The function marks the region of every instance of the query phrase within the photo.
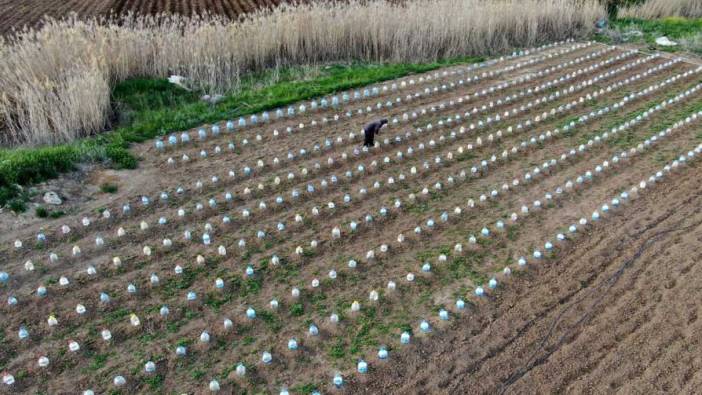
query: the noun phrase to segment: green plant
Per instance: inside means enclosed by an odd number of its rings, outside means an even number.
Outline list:
[[[61,210],[55,210],[57,211],[52,211],[49,213],[49,217],[54,219],[59,218],[65,215],[65,212]]]
[[[304,313],[304,306],[300,303],[296,303],[290,307],[290,314],[293,316],[298,317],[303,315]]]
[[[103,193],[116,193],[118,189],[118,186],[114,184],[110,183],[104,183],[100,185],[100,188]]]
[[[40,206],[35,209],[35,213],[37,217],[42,218],[47,218],[49,215],[49,213],[47,209],[43,207]]]
[[[244,78],[239,89],[226,97],[224,101],[215,106],[205,105],[193,94],[181,92],[165,80],[145,79],[128,80],[116,85],[112,93],[118,110],[129,113],[129,117],[122,117],[114,131],[52,147],[6,149],[0,151],[0,206],[21,194],[17,185],[29,185],[56,177],[60,174],[74,169],[76,163],[88,161],[106,161],[117,169],[132,169],[138,167],[138,160],[129,150],[129,144],[140,143],[173,130],[185,130],[204,124],[268,110],[315,97],[417,73],[427,72],[443,66],[482,61],[481,57],[458,57],[430,63],[368,64],[355,63],[342,65],[331,65],[314,74],[313,78],[298,80],[299,75],[305,73],[303,67],[292,67],[276,70],[279,74],[273,83],[261,85],[261,81],[269,81],[274,71],[266,71],[252,74]]]
[[[12,211],[16,213],[20,213],[26,211],[26,204],[24,200],[20,198],[15,198],[11,200],[10,200],[7,205]]]

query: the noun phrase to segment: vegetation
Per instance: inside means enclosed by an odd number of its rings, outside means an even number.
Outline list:
[[[43,207],[38,207],[35,209],[35,213],[37,217],[41,218],[45,218],[49,216],[49,213],[47,209]]]
[[[466,75],[451,75],[440,81],[424,80],[396,95],[402,97],[463,79],[434,100],[399,101],[392,112],[419,112],[413,127],[467,111],[479,102],[500,102],[450,126],[456,128],[530,102],[518,119],[502,119],[473,133],[461,133],[446,139],[449,128],[430,128],[402,139],[392,149],[404,150],[429,140],[440,141],[435,150],[374,168],[372,178],[386,180],[436,155],[447,160],[400,182],[377,186],[370,197],[355,188],[366,181],[341,186],[343,191],[307,193],[303,199],[291,199],[287,207],[257,209],[255,223],[241,221],[228,203],[214,205],[202,213],[192,209],[198,202],[221,193],[221,185],[210,185],[179,198],[177,205],[187,210],[176,219],[173,204],[148,204],[128,216],[120,214],[98,224],[80,225],[73,234],[32,243],[40,223],[14,236],[25,244],[6,245],[10,291],[21,282],[36,284],[16,289],[18,296],[28,307],[45,306],[48,314],[58,313],[60,322],[48,335],[29,342],[12,334],[25,324],[33,334],[47,322],[46,314],[26,315],[26,308],[7,308],[5,336],[12,335],[5,347],[19,356],[0,355],[0,364],[18,379],[16,388],[34,392],[49,385],[58,392],[77,384],[50,377],[73,377],[75,382],[98,392],[202,392],[214,378],[230,392],[267,392],[289,385],[303,392],[332,389],[331,376],[338,370],[352,386],[359,359],[369,360],[373,372],[379,348],[402,353],[402,333],[407,331],[421,348],[423,338],[471,319],[470,330],[487,324],[496,310],[488,305],[503,300],[501,286],[511,271],[527,270],[516,262],[543,245],[593,203],[645,177],[675,155],[669,148],[688,149],[690,129],[676,127],[676,133],[624,161],[615,161],[599,170],[592,167],[621,149],[625,150],[698,107],[695,94],[658,109],[599,144],[592,144],[530,180],[516,169],[544,168],[539,161],[580,144],[580,138],[591,133],[604,140],[604,133],[654,107],[666,95],[678,94],[700,82],[699,75],[686,74],[664,88],[657,84],[691,66],[653,58],[641,66],[642,54],[627,56],[589,44],[566,45],[558,60],[548,55],[558,48],[547,47],[528,68],[533,72],[551,69],[543,79],[517,82],[514,86],[490,90],[525,71],[510,68],[525,58],[509,59],[476,72],[501,71],[465,87]],[[162,81],[140,80],[124,84],[112,94],[124,116],[117,131],[126,139],[164,132],[159,125],[173,121],[171,106],[192,112],[194,118],[222,116],[218,111],[250,111],[243,101],[203,108],[196,95],[178,90]],[[391,66],[336,66],[327,68],[290,70],[290,76],[252,78],[250,91],[261,104],[300,88],[318,89],[292,80],[323,81],[332,74],[340,76],[350,67],[374,73]],[[173,184],[147,183],[138,193],[148,196],[182,182],[170,177],[181,173],[191,181],[205,176],[232,158],[211,156],[178,168],[161,168],[156,164],[166,157],[192,150],[182,145],[154,155],[148,163],[162,170],[158,177]],[[272,174],[303,174],[300,164],[288,160],[278,167],[264,166],[253,178],[234,178],[226,188],[236,191],[259,180],[263,186],[255,196],[242,195],[237,207],[286,196],[298,181],[273,189]],[[279,141],[258,142],[281,152],[303,149],[321,137],[336,138],[365,124],[365,114],[328,129],[310,130],[306,140],[281,136]],[[541,130],[552,130],[569,118],[579,122],[569,133],[558,133],[489,165],[491,170],[466,178],[456,173],[488,157],[536,138]],[[329,177],[387,155],[384,149],[349,158],[340,166],[322,166],[306,181],[316,186]],[[539,124],[470,150],[471,162],[459,162],[457,153],[473,141],[527,120]],[[598,174],[576,189],[566,188],[541,204],[529,202],[589,169]],[[198,239],[202,222],[218,224],[213,247],[182,239],[184,229],[193,229]],[[96,298],[97,291],[109,293],[110,303],[101,302],[85,316],[60,314],[63,310]],[[52,361],[51,376],[24,367],[37,345]],[[525,182],[502,190],[472,209],[465,202],[514,178]],[[604,228],[595,224],[559,242],[543,258],[553,257],[572,240]],[[318,216],[305,214],[310,207],[340,201],[346,191],[354,199]],[[349,221],[378,213],[390,204],[387,215],[348,232]],[[445,178],[453,186],[422,194],[412,206],[408,196]],[[257,145],[240,150],[236,166],[245,166],[260,156]],[[338,159],[358,142],[344,139],[324,153]],[[95,206],[80,210],[61,223],[78,224],[81,217],[99,215]],[[306,222],[274,231],[275,223],[291,223],[296,212],[304,213]],[[69,265],[46,263],[47,253],[57,251],[67,258]],[[563,78],[583,62],[594,66],[572,80]],[[134,230],[138,223],[163,217],[167,224]],[[534,108],[533,102],[558,90],[564,95]],[[70,353],[65,344],[70,338],[80,342],[81,353]],[[128,387],[117,388],[113,379],[118,374],[127,376]],[[621,61],[621,74],[609,75],[611,60]],[[156,373],[143,373],[146,360],[159,364]],[[100,338],[106,329],[111,331],[109,354]],[[231,375],[241,361],[248,366],[245,376]],[[208,148],[232,136],[208,136]],[[232,212],[234,226],[219,225],[219,219]],[[389,130],[388,138],[405,135],[405,126]],[[47,224],[46,235],[56,235],[62,224]],[[438,111],[421,111],[428,101],[440,103]],[[100,269],[73,276],[94,261]],[[343,235],[329,235],[331,226],[343,226]],[[341,104],[341,111],[357,108],[359,102]],[[285,83],[289,90],[260,93]],[[630,97],[615,112],[608,106]],[[130,230],[127,237],[118,236],[120,226]],[[563,109],[563,103],[578,103],[577,108]],[[484,98],[471,94],[484,86]],[[347,80],[330,78],[330,87]],[[299,119],[307,125],[316,114]],[[542,111],[554,115],[537,121]],[[150,124],[148,114],[162,114]],[[500,99],[519,96],[513,104]],[[264,365],[270,351],[273,365]],[[458,104],[457,97],[474,96]],[[46,285],[46,295],[35,287]],[[519,207],[527,203],[530,215]],[[278,120],[271,128],[288,123]],[[298,96],[317,92],[299,91]],[[266,235],[253,234],[260,228]]]
[[[188,92],[169,83],[165,80],[135,79],[118,84],[113,93],[113,98],[123,117],[116,130],[70,143],[50,147],[11,149],[0,150],[0,205],[5,205],[19,196],[20,190],[16,185],[31,185],[57,176],[61,173],[72,170],[76,163],[84,161],[107,161],[115,168],[136,168],[137,160],[127,149],[130,143],[138,143],[173,130],[185,130],[203,124],[236,117],[282,106],[302,100],[411,74],[426,72],[448,65],[482,61],[480,57],[459,57],[443,61],[418,64],[366,64],[332,65],[314,71],[299,67],[254,74],[247,78],[239,91],[228,96],[219,104],[212,106],[199,100],[198,95]]]
[[[620,17],[632,18],[651,19],[671,17],[702,18],[702,3],[698,0],[648,0],[646,1],[637,1],[621,9],[619,13]]]
[[[102,184],[101,184],[100,188],[103,193],[116,193],[118,189],[118,186],[114,184],[108,183],[104,183]]]
[[[650,49],[674,52],[682,50],[698,53],[702,53],[702,18],[696,19],[689,19],[677,17],[669,17],[661,19],[650,20],[633,18],[624,18],[612,20],[609,28],[600,33],[595,34],[594,38],[599,41],[612,44],[629,43],[635,43],[646,44]],[[665,36],[679,44],[675,46],[660,46],[656,44],[655,39]]]
[[[430,61],[458,56],[502,53],[514,47],[530,47],[540,43],[584,35],[592,30],[593,21],[605,13],[597,0],[507,0],[498,2],[478,0],[412,0],[400,4],[390,1],[363,2],[354,0],[349,2],[315,2],[252,15],[245,20],[233,22],[225,18],[213,16],[194,18],[172,16],[167,18],[130,15],[114,20],[47,20],[38,31],[30,29],[0,43],[0,125],[4,125],[0,141],[10,145],[60,143],[101,132],[108,123],[111,107],[110,87],[114,83],[137,77],[164,78],[173,73],[187,77],[190,86],[209,93],[224,93],[238,90],[248,74],[282,66],[303,65],[349,61],[409,63]]]

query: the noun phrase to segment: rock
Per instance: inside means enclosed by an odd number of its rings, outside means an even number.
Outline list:
[[[62,199],[58,196],[57,192],[49,191],[45,193],[43,197],[43,201],[47,204],[56,205],[61,205],[62,203]]]
[[[656,44],[663,46],[675,46],[678,44],[675,42],[670,40],[665,36],[661,36],[663,37],[660,37],[655,40]]]

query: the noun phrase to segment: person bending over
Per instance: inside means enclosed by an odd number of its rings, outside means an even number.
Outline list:
[[[364,127],[364,136],[365,134],[364,145],[366,147],[374,147],[374,139],[376,134],[379,134],[381,129],[388,123],[388,119],[381,119],[381,120],[373,122],[369,124]]]

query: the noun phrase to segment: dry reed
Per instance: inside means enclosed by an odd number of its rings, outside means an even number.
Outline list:
[[[620,9],[619,16],[626,17],[648,19],[653,19],[673,16],[678,17],[698,18],[702,17],[702,0],[647,0],[646,2],[636,5]]]
[[[242,73],[283,65],[317,64],[334,61],[357,60],[379,62],[416,62],[456,56],[499,53],[515,47],[528,47],[549,41],[582,36],[590,31],[595,20],[606,13],[597,0],[413,0],[399,5],[383,1],[359,2],[353,0],[343,4],[316,3],[294,6],[283,6],[272,11],[255,13],[240,21],[234,22],[214,16],[188,18],[177,16],[148,17],[129,15],[117,20],[47,20],[40,30],[28,30],[0,43],[0,139],[4,145],[57,143],[99,132],[106,127],[110,113],[110,87],[116,83],[135,76],[164,77],[172,73],[184,75],[205,91],[226,91],[235,89]]]

